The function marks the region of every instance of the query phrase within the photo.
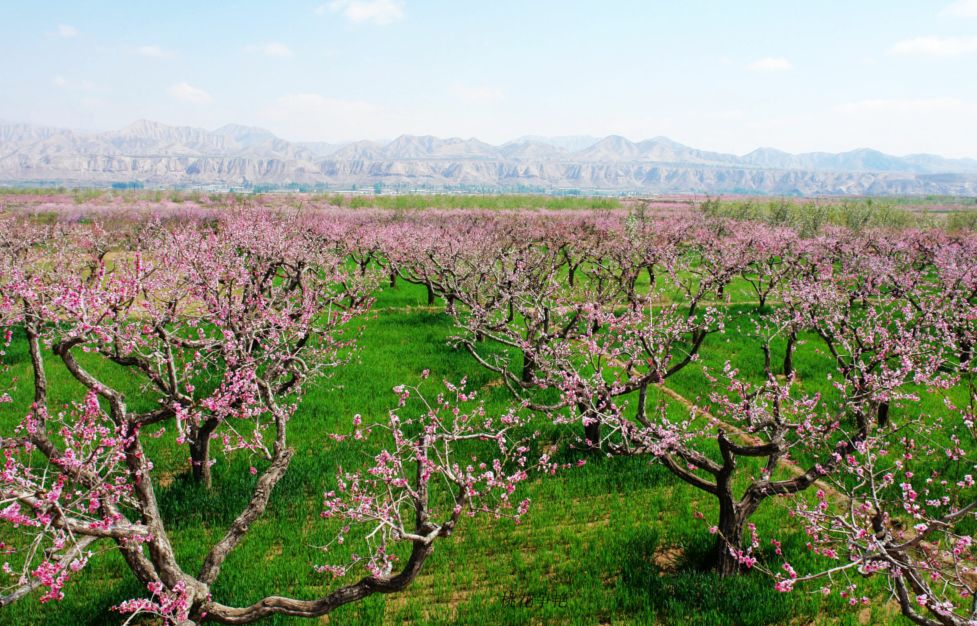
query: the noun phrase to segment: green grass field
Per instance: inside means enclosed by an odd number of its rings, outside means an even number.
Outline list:
[[[561,452],[560,461],[587,458],[587,465],[524,484],[519,495],[532,498],[533,508],[518,527],[510,520],[466,519],[454,537],[438,543],[422,574],[405,594],[375,596],[360,604],[343,607],[322,621],[345,624],[409,623],[432,624],[861,624],[904,623],[879,586],[872,607],[849,607],[841,598],[802,590],[783,595],[773,590],[771,580],[758,572],[724,580],[706,570],[714,539],[707,530],[717,514],[713,502],[647,458],[604,458],[572,449]],[[215,598],[229,604],[248,604],[270,593],[311,599],[338,585],[329,575],[315,573],[313,565],[338,559],[318,549],[333,537],[336,529],[320,517],[322,493],[335,487],[336,469],[365,467],[371,457],[369,446],[334,442],[326,436],[331,432],[350,433],[352,416],[360,412],[366,421],[382,420],[397,401],[390,388],[401,383],[435,391],[443,378],[455,382],[465,376],[493,411],[504,411],[512,399],[506,389],[465,352],[446,345],[453,332],[451,319],[437,307],[427,307],[424,288],[400,282],[396,288],[384,288],[366,322],[356,361],[309,390],[289,429],[297,453],[285,478],[277,487],[268,511],[229,559],[213,589]],[[155,479],[166,522],[182,563],[192,572],[244,504],[253,485],[246,456],[217,457],[214,490],[209,493],[192,485],[185,456],[167,437],[146,442],[156,462]],[[65,600],[41,605],[36,594],[0,611],[0,623],[69,625],[122,623],[124,616],[107,613],[114,604],[146,594],[114,551],[107,550],[67,586]],[[736,316],[725,334],[709,336],[702,352],[703,362],[668,380],[669,388],[695,402],[703,365],[718,371],[726,360],[759,374],[759,350],[737,326]],[[783,537],[796,565],[805,565],[804,534],[779,530],[786,511],[779,502],[766,502],[754,519],[763,534]],[[795,360],[800,380],[818,380],[828,364],[814,341],[801,345]],[[79,387],[49,359],[52,400],[55,404],[79,399]],[[11,430],[29,401],[23,384],[2,414],[4,432]],[[139,410],[140,393],[122,372],[90,363],[103,376],[119,382],[134,408]],[[20,337],[8,353],[15,377],[30,375],[25,342]],[[751,311],[749,286],[735,281],[729,289],[733,310]],[[544,441],[568,436],[541,420]],[[669,411],[681,414],[686,407],[664,396]],[[305,620],[278,617],[267,624],[309,623]],[[420,378],[424,369],[431,369],[430,380]],[[706,520],[692,519],[701,510]]]

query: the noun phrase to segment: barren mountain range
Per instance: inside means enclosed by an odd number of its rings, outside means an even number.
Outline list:
[[[529,135],[496,147],[480,140],[404,135],[388,142],[360,141],[343,145],[286,141],[263,129],[230,124],[215,130],[170,126],[143,120],[116,131],[86,132],[24,124],[0,124],[0,182],[18,184],[49,182],[80,184],[140,183],[147,186],[226,187],[307,185],[338,189],[379,185],[401,189],[576,189],[587,191],[662,193],[856,194],[860,195],[917,194],[977,195],[977,159],[950,159],[924,154],[896,157],[866,148],[843,153],[792,154],[763,147],[742,156],[699,150],[659,137],[634,143],[620,136],[548,138]]]

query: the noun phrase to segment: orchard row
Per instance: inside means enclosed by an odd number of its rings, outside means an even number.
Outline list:
[[[977,576],[973,538],[977,505],[973,350],[977,339],[977,237],[934,230],[856,231],[829,228],[808,237],[788,228],[680,211],[662,214],[644,212],[257,210],[225,210],[44,220],[29,214],[0,215],[0,316],[10,357],[23,342],[31,379],[0,378],[0,410],[9,415],[26,386],[32,401],[0,436],[4,459],[0,490],[6,605],[42,587],[41,601],[62,599],[67,580],[81,575],[97,545],[116,549],[149,594],[116,607],[124,613],[154,613],[174,622],[248,623],[273,614],[314,617],[373,594],[406,590],[439,540],[453,534],[464,515],[523,517],[530,503],[516,493],[520,482],[574,469],[555,448],[568,447],[585,454],[646,455],[717,503],[718,517],[704,525],[715,537],[714,568],[725,577],[759,570],[783,593],[806,585],[862,603],[857,580],[884,577],[905,616],[921,624],[973,624]],[[245,607],[224,604],[210,593],[224,563],[265,510],[293,455],[287,428],[309,385],[348,364],[375,293],[403,281],[425,286],[430,307],[450,316],[457,331],[451,342],[498,378],[513,395],[510,411],[491,415],[462,381],[415,406],[419,390],[396,386],[400,403],[383,422],[364,424],[357,415],[353,432],[331,434],[343,446],[379,445],[372,467],[340,470],[335,489],[324,494],[322,516],[339,530],[334,545],[365,541],[350,558],[318,568],[341,578],[362,568],[361,577],[315,600],[272,595]],[[181,565],[162,514],[147,440],[162,439],[183,450],[198,489],[212,489],[215,452],[252,458],[253,493],[195,571]],[[777,536],[760,536],[750,517],[773,497],[789,502],[789,524],[805,533],[822,569],[798,572]],[[704,363],[709,343],[734,326],[763,362],[754,372]],[[707,400],[677,416],[660,399],[671,377],[695,371]],[[137,378],[151,406],[132,409],[122,389],[89,365],[95,358]],[[52,403],[47,372],[54,361],[85,391],[68,405]],[[824,356],[823,380],[799,379],[794,361],[801,348]],[[554,441],[541,441],[540,419],[563,434]],[[919,409],[922,396],[942,398],[939,412]]]

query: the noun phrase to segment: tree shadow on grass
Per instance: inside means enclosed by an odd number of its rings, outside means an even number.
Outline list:
[[[776,593],[769,578],[756,572],[749,572],[736,577],[722,578],[709,570],[714,558],[712,536],[675,546],[668,545],[655,534],[630,539],[622,547],[619,586],[631,596],[637,592],[647,597],[647,608],[657,621],[665,624],[724,625],[728,624],[749,625],[781,624],[802,616],[813,617],[815,609],[798,603],[792,595]]]

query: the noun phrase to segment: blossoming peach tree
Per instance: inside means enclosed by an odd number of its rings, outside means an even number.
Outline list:
[[[3,241],[0,275],[5,342],[22,336],[29,356],[30,375],[14,382],[0,407],[9,416],[18,384],[29,385],[31,398],[18,425],[1,436],[0,519],[5,526],[3,605],[42,587],[41,601],[59,601],[99,549],[115,549],[152,597],[127,601],[115,608],[124,613],[153,613],[172,623],[199,622],[247,623],[274,614],[314,617],[372,594],[403,590],[416,576],[437,539],[451,534],[461,516],[481,513],[522,515],[529,503],[512,504],[514,487],[526,477],[528,448],[513,437],[522,420],[514,414],[490,417],[460,388],[452,388],[414,416],[402,417],[409,391],[400,389],[401,409],[390,414],[386,429],[389,440],[368,471],[343,471],[339,490],[325,495],[324,516],[340,519],[344,536],[353,527],[369,524],[368,553],[351,564],[326,566],[321,570],[342,574],[364,564],[365,576],[316,600],[271,596],[244,607],[226,606],[210,593],[225,561],[265,512],[272,492],[286,472],[293,454],[287,432],[307,384],[346,362],[357,341],[356,319],[369,308],[371,283],[345,271],[343,260],[313,245],[301,223],[279,215],[251,213],[174,224],[142,223],[133,237],[115,238],[90,225],[63,226],[58,238],[28,222],[17,223],[29,237]],[[187,449],[192,473],[204,486],[212,482],[210,444],[217,441],[226,454],[249,454],[255,477],[251,497],[205,555],[198,571],[190,571],[178,558],[160,503],[149,438],[167,438]],[[62,367],[82,391],[73,402],[56,406],[49,395],[48,374],[54,366]],[[125,369],[137,383],[140,397],[131,406],[119,378],[106,375],[110,367]],[[398,570],[397,544],[409,544],[411,553]],[[377,425],[358,429],[350,444],[382,429]]]
[[[809,549],[822,558],[824,565],[803,571],[793,566],[789,555],[784,555],[775,588],[784,592],[811,586],[825,594],[837,593],[854,605],[868,603],[871,592],[863,589],[865,580],[882,579],[905,616],[915,623],[927,626],[962,626],[975,622],[974,594],[977,590],[977,556],[973,536],[977,498],[973,473],[976,460],[972,410],[948,406],[947,414],[942,418],[908,419],[895,431],[879,431],[855,446],[840,465],[840,470],[827,479],[831,487],[819,490],[814,499],[797,499],[792,515],[806,528]],[[932,459],[944,460],[933,470]]]
[[[911,622],[925,626],[960,626],[973,624],[977,616],[977,557],[973,532],[977,517],[975,401],[972,350],[977,257],[972,254],[974,238],[955,240],[923,233],[905,239],[886,251],[889,258],[897,257],[900,249],[915,248],[910,256],[925,260],[920,272],[933,282],[915,281],[904,263],[892,273],[907,304],[905,311],[927,312],[928,335],[919,346],[928,356],[930,375],[920,375],[928,368],[917,365],[914,373],[921,388],[895,417],[888,416],[889,393],[875,398],[876,407],[884,407],[889,427],[877,429],[851,447],[837,465],[839,470],[823,480],[829,487],[818,491],[815,498],[796,499],[792,514],[808,533],[808,548],[820,557],[822,565],[802,571],[792,565],[792,557],[784,554],[781,570],[777,575],[777,588],[783,592],[813,587],[825,594],[837,593],[854,605],[870,603],[865,581],[881,579],[902,612]],[[878,360],[877,352],[843,383],[855,387],[885,378],[885,373],[869,367]],[[917,403],[922,393],[942,402],[927,411]],[[884,268],[874,266],[873,275],[885,274]]]

